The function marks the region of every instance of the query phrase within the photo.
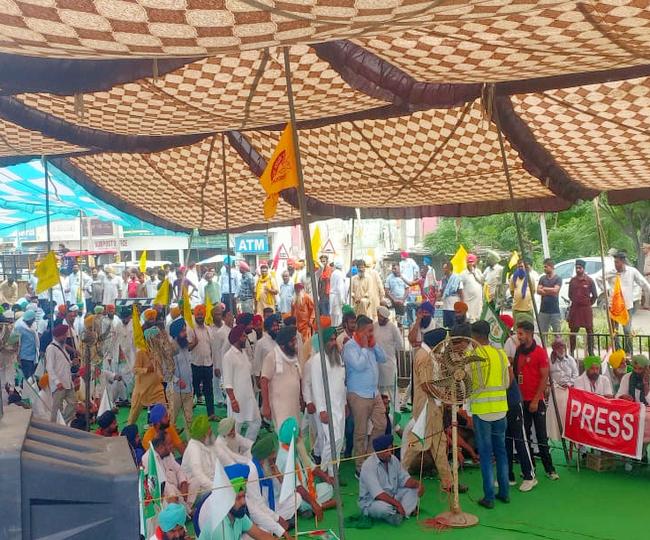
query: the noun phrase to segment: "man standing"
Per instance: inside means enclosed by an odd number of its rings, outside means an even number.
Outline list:
[[[221,270],[219,283],[222,296],[222,302],[226,306],[226,310],[236,314],[237,304],[237,299],[239,295],[240,282],[241,278],[241,273],[232,268],[233,259],[231,256],[227,256],[224,260],[224,265]]]
[[[213,306],[218,305],[221,300],[221,295],[218,284],[214,278],[214,271],[210,269],[205,272],[205,273],[199,283],[199,301],[203,304],[207,304],[209,303]]]
[[[443,263],[443,271],[444,275],[441,287],[442,293],[443,327],[450,329],[454,324],[455,320],[455,316],[453,307],[456,302],[463,301],[463,282],[458,274],[453,273],[453,268],[450,262]]]
[[[185,423],[186,430],[189,434],[192,424],[193,408],[191,355],[188,348],[189,342],[187,337],[186,324],[184,319],[178,319],[171,324],[169,332],[171,337],[176,341],[176,347],[173,358],[173,373],[171,377],[172,384],[168,383],[166,388],[167,398],[169,405],[169,412],[171,423],[176,424],[176,420],[179,412],[182,412]]]
[[[90,277],[84,272],[80,270],[80,266],[78,264],[74,264],[72,268],[72,272],[68,278],[68,285],[69,301],[73,304],[84,303],[90,296],[91,288],[90,290],[91,281]]]
[[[90,295],[87,301],[87,312],[93,312],[96,305],[102,304],[104,291],[104,274],[100,275],[97,267],[93,267],[91,270]]]
[[[187,335],[189,341],[188,348],[191,354],[192,362],[192,379],[195,396],[203,395],[205,398],[206,408],[209,420],[214,421],[217,419],[214,413],[213,376],[213,369],[212,338],[210,328],[205,325],[206,308],[203,304],[195,306],[194,311],[195,327],[188,330]]]
[[[273,419],[276,432],[288,417],[300,418],[301,402],[301,375],[297,352],[297,330],[295,326],[286,326],[280,329],[276,337],[277,346],[263,359],[260,383],[262,398],[262,416],[268,420]]]
[[[314,302],[310,295],[306,292],[302,283],[297,283],[294,287],[295,291],[295,295],[292,307],[292,316],[296,318],[296,323],[298,331],[302,337],[303,343],[308,342],[311,338],[315,325],[315,309]]]
[[[245,351],[246,338],[245,327],[241,325],[237,325],[230,331],[228,339],[231,346],[223,357],[223,385],[227,395],[228,417],[234,418],[236,433],[242,433],[242,428],[245,428],[244,436],[254,442],[261,426],[261,419],[252,381],[252,369],[250,360]]]
[[[507,503],[509,499],[508,459],[506,449],[506,433],[508,405],[506,391],[513,378],[512,369],[503,350],[498,350],[489,343],[490,325],[487,321],[478,321],[472,324],[472,337],[481,345],[473,352],[478,356],[485,358],[485,362],[472,364],[472,378],[478,391],[471,396],[470,409],[473,416],[473,426],[479,450],[484,496],[477,504],[489,509],[493,508],[495,498]],[[496,462],[498,493],[494,493],[493,457]]]
[[[410,476],[393,454],[393,437],[389,435],[382,435],[373,439],[372,444],[374,452],[364,463],[360,471],[359,486],[359,504],[362,514],[371,518],[383,520],[394,526],[400,525],[403,520],[411,516],[416,510],[419,498],[424,494],[424,486]]]
[[[601,374],[601,369],[602,359],[596,356],[586,356],[583,361],[584,371],[575,381],[574,388],[610,398],[614,397],[611,383],[608,377]]]
[[[523,400],[524,424],[527,439],[530,443],[533,425],[541,459],[547,475],[552,481],[560,478],[555,470],[549,449],[546,424],[546,407],[544,396],[547,387],[549,374],[549,364],[546,351],[534,341],[534,326],[532,322],[524,320],[517,324],[517,336],[519,343],[514,360],[514,373],[518,382]],[[532,447],[529,452],[532,454]]]
[[[419,347],[422,341],[422,336],[428,332],[435,329],[436,325],[433,317],[435,310],[433,303],[426,301],[420,305],[416,312],[416,319],[409,331],[408,338],[411,347],[415,348]]]
[[[18,297],[18,285],[13,277],[9,277],[4,281],[0,285],[0,304],[8,304],[12,306],[17,303]]]
[[[357,265],[358,273],[351,280],[351,292],[353,307],[356,314],[372,318],[376,316],[376,311],[380,304],[381,299],[384,295],[384,288],[378,275],[375,271],[367,269],[365,261],[359,261]]]
[[[571,303],[569,308],[568,317],[568,322],[571,333],[569,339],[571,355],[575,357],[576,341],[576,333],[582,328],[586,328],[588,355],[593,356],[594,352],[593,319],[593,315],[592,306],[597,299],[598,295],[595,283],[592,278],[585,273],[585,261],[579,258],[575,263],[575,267],[576,275],[569,281],[568,295]]]
[[[487,265],[483,274],[484,282],[487,286],[488,298],[486,299],[492,307],[496,307],[496,302],[500,292],[500,288],[502,280],[503,266],[499,264],[498,256],[494,253],[489,253],[486,258]]]
[[[524,260],[520,259],[517,264],[517,269],[513,272],[510,284],[510,290],[513,297],[513,302],[512,309],[514,318],[517,323],[526,318],[530,318],[533,311],[532,295],[535,288],[534,278],[530,274],[531,283],[529,283],[528,278],[529,273],[527,273]]]
[[[377,311],[377,322],[374,323],[374,335],[377,343],[385,353],[386,357],[386,362],[379,365],[379,389],[381,394],[386,394],[390,396],[391,403],[396,404],[396,387],[397,365],[397,356],[399,352],[404,350],[404,343],[401,333],[395,324],[389,321],[390,311],[384,306],[380,306]]]
[[[239,292],[240,306],[243,313],[255,313],[255,286],[254,277],[250,271],[250,266],[243,260],[239,262],[239,270],[241,278],[239,288]]]
[[[287,271],[282,272],[282,282],[279,287],[278,304],[278,310],[280,314],[288,314],[291,312],[294,294],[294,283],[291,279],[290,273]]]
[[[385,286],[386,294],[391,301],[394,309],[397,322],[401,325],[402,319],[405,313],[405,304],[408,293],[408,284],[402,276],[400,272],[400,266],[397,262],[392,265],[392,271],[386,281]]]
[[[372,421],[372,429],[369,439],[374,440],[385,432],[386,425],[385,408],[378,388],[379,376],[378,364],[382,364],[386,362],[384,351],[375,343],[373,321],[365,315],[358,315],[356,329],[353,339],[346,342],[343,352],[343,358],[346,370],[346,382],[348,403],[354,422],[354,454],[356,458],[356,470],[358,474],[368,451],[368,422]]]
[[[461,277],[463,294],[463,300],[468,306],[467,318],[470,323],[480,319],[483,306],[483,283],[484,281],[483,274],[476,268],[477,256],[471,252],[467,257],[467,268],[461,273]]]
[[[116,277],[112,268],[106,268],[106,276],[103,285],[102,304],[106,306],[110,304],[115,305],[116,300],[122,297],[122,282],[120,278]]]
[[[65,342],[67,335],[68,328],[64,325],[59,325],[54,327],[53,332],[53,340],[48,346],[45,353],[45,366],[48,374],[49,386],[53,396],[53,402],[50,419],[54,423],[57,419],[57,413],[61,411],[66,422],[70,421],[74,414],[74,406],[76,402],[71,373],[71,361],[70,357],[65,349]],[[65,401],[65,408],[62,406]]]
[[[157,354],[153,351],[150,344],[153,339],[159,334],[160,330],[154,326],[144,331],[144,335],[146,343],[146,347],[137,351],[135,363],[134,367],[135,381],[131,399],[131,407],[128,419],[128,424],[136,423],[141,411],[142,407],[146,407],[165,401],[161,360]]]
[[[136,353],[133,334],[132,310],[125,306],[120,309],[120,321],[115,324],[115,337],[114,341],[113,362],[117,362],[118,366],[117,370],[126,386],[127,395],[129,394],[133,386],[134,380],[134,370]]]
[[[632,325],[632,316],[634,312],[634,286],[635,284],[642,288],[645,299],[645,308],[650,307],[650,284],[641,274],[636,268],[628,265],[625,252],[619,252],[614,255],[614,263],[615,269],[607,272],[606,273],[608,296],[611,305],[613,288],[616,278],[620,277],[622,295],[629,315],[629,320],[627,324],[623,326],[623,330],[625,337],[625,342],[624,347],[628,353],[631,351],[631,343],[630,336]],[[603,285],[602,276],[597,279],[602,288]],[[618,329],[618,322],[612,321],[615,329]],[[617,344],[616,348],[620,348]]]
[[[27,379],[33,375],[35,371],[39,356],[39,337],[34,325],[35,319],[35,313],[32,309],[25,312],[22,318],[14,324],[14,333],[19,337],[18,350],[18,358],[24,378]]]
[[[537,292],[541,297],[541,303],[539,311],[539,318],[540,332],[545,335],[548,333],[549,327],[552,328],[555,334],[555,339],[559,339],[561,327],[561,318],[559,304],[559,294],[562,283],[562,279],[554,273],[554,263],[550,258],[546,258],[543,263],[544,271],[544,275],[540,277],[537,288]]]
[[[320,262],[320,266],[316,272],[316,277],[318,289],[318,300],[321,315],[329,315],[330,311],[329,301],[329,297],[331,289],[331,281],[332,268],[329,263],[327,254],[321,254],[319,261]]]
[[[271,314],[264,322],[264,327],[265,331],[261,338],[257,341],[254,352],[252,367],[254,376],[259,379],[264,359],[274,348],[276,344],[275,339],[280,328],[281,319],[279,314]]]
[[[212,318],[213,324],[211,328],[213,365],[214,370],[213,379],[213,393],[216,406],[225,406],[226,402],[226,397],[222,385],[222,381],[223,357],[230,347],[228,338],[231,328],[224,321],[223,304],[219,303],[212,308]]]
[[[276,296],[278,292],[275,284],[275,280],[269,272],[268,263],[264,262],[260,265],[260,274],[255,287],[255,312],[261,315],[266,307],[275,310],[276,304]]]
[[[336,327],[340,325],[342,321],[342,306],[344,305],[346,298],[346,280],[345,275],[342,269],[343,265],[340,261],[336,261],[331,275],[330,282],[329,305],[332,326]]]

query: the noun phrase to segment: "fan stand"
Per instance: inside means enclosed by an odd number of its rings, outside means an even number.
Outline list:
[[[450,510],[437,515],[435,519],[442,525],[453,528],[466,528],[478,525],[479,521],[478,517],[469,513],[463,512],[460,506],[458,487],[458,467],[457,444],[458,440],[457,421],[458,406],[456,402],[456,383],[452,384],[452,473],[453,489],[453,499]]]

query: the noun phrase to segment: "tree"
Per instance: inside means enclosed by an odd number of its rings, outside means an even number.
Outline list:
[[[642,248],[644,242],[650,241],[650,201],[642,201],[625,205],[611,205],[601,196],[600,205],[612,226],[624,233],[629,239],[632,245],[633,260],[636,260],[636,267],[641,271],[643,271],[645,259],[645,255]]]

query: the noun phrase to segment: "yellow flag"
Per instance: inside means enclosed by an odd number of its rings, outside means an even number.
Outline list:
[[[311,237],[311,253],[314,263],[318,266],[318,254],[320,250],[322,242],[321,241],[321,237],[319,225],[317,224],[314,229],[314,231]]]
[[[626,307],[624,298],[622,292],[620,276],[617,275],[615,281],[609,309],[610,318],[624,326],[629,323],[629,313]]]
[[[298,181],[296,162],[294,153],[292,129],[289,122],[283,131],[273,154],[260,178],[260,182],[266,193],[270,195],[279,193],[283,190],[293,187],[297,187]]]
[[[264,219],[269,220],[274,217],[276,212],[279,198],[279,196],[276,192],[276,194],[271,194],[266,197],[264,201],[263,209]]]
[[[187,287],[183,285],[182,290],[183,312],[183,317],[186,323],[189,327],[194,328],[194,321],[192,313],[189,295]]]
[[[133,303],[132,312],[132,320],[133,334],[134,344],[137,350],[146,350],[148,349],[144,335],[140,319],[140,315],[138,311],[137,306]]]
[[[34,274],[37,279],[36,292],[38,294],[60,283],[59,278],[59,271],[55,252],[50,250],[43,260],[39,262],[34,271]]]
[[[160,285],[155,298],[154,297],[153,305],[164,305],[164,306],[168,305],[170,301],[170,297],[169,293],[170,287],[168,279],[166,277]]]
[[[211,299],[211,295],[209,293],[205,295],[205,303],[206,311],[205,324],[209,326],[213,325],[213,321],[212,310],[214,306]]]
[[[513,252],[508,264],[508,268],[510,269],[514,268],[517,264],[519,260],[519,255],[517,251],[513,251]]]
[[[147,250],[144,250],[141,255],[139,262],[139,268],[141,273],[145,273],[147,266]]]
[[[462,273],[467,267],[467,256],[468,254],[464,247],[465,246],[460,245],[456,253],[452,259],[451,258],[451,262],[453,269],[453,273],[458,274]]]

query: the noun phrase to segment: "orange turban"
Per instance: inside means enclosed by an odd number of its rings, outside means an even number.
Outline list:
[[[144,318],[146,321],[153,322],[156,320],[158,313],[155,309],[151,308],[144,310]]]
[[[178,306],[174,306],[170,308],[170,314],[173,319],[175,319],[181,315],[181,308]]]
[[[95,316],[93,315],[88,315],[84,320],[84,326],[86,329],[91,328],[94,322]]]
[[[321,328],[325,329],[331,326],[331,317],[326,315],[321,315],[319,320]]]
[[[462,313],[467,313],[468,309],[468,305],[465,302],[459,301],[455,303],[453,307],[454,311],[458,311]]]
[[[194,316],[205,317],[206,313],[206,306],[202,304],[198,305],[194,308]]]

